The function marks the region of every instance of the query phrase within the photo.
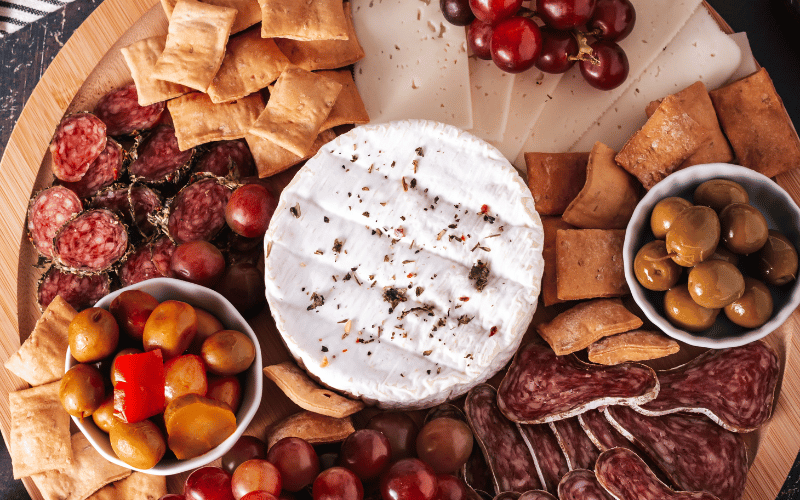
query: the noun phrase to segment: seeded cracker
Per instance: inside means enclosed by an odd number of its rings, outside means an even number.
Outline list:
[[[342,88],[330,113],[321,127],[321,130],[327,130],[340,125],[348,124],[352,124],[356,125],[369,123],[369,116],[356,86],[350,71],[346,69],[337,71],[319,71],[317,74],[327,77],[341,84]]]
[[[237,10],[202,3],[195,0],[179,0],[170,19],[167,38],[164,50],[151,73],[154,78],[184,85],[204,93],[211,83],[222,62],[231,27]]]
[[[357,412],[364,408],[364,402],[349,399],[341,396],[335,392],[324,388],[315,382],[301,369],[295,363],[291,361],[265,367],[263,370],[265,375],[276,384],[281,391],[301,408],[323,415],[338,418],[345,417]]]
[[[259,93],[255,93],[233,102],[217,104],[212,102],[207,94],[199,93],[192,93],[167,102],[167,106],[174,122],[175,133],[180,151],[184,151],[198,145],[214,141],[239,139],[244,138],[249,128],[264,109],[264,103]]]
[[[347,40],[348,34],[346,21],[341,0],[315,0],[311,1],[289,0],[258,0],[261,8],[262,20],[261,37],[266,38],[283,38],[299,40]]]
[[[310,151],[305,155],[301,157],[277,145],[268,139],[248,134],[245,137],[253,157],[258,170],[259,177],[267,177],[283,171],[315,155],[323,145],[333,140],[337,136],[333,130],[325,130],[320,133],[315,140]]]
[[[182,95],[192,91],[186,86],[158,79],[153,76],[153,70],[159,57],[163,53],[166,41],[166,36],[157,36],[140,40],[120,50],[130,71],[137,88],[139,106],[146,106]]]
[[[530,152],[524,154],[528,176],[528,185],[531,190],[537,211],[543,215],[560,215],[577,195],[586,181],[586,174],[589,152],[573,153],[546,153]]]
[[[241,32],[249,27],[261,22],[261,9],[257,0],[203,0],[203,3],[223,7],[235,9],[237,13],[231,29],[231,35]],[[167,19],[170,19],[175,6],[178,0],[161,0],[161,4]]]
[[[87,498],[87,500],[157,500],[167,494],[166,477],[147,474],[140,472],[134,471],[126,478],[107,485],[102,488]]]
[[[575,230],[557,230],[556,239],[557,297],[562,300],[576,300],[589,298],[622,296],[630,292],[624,274],[622,251],[625,230],[617,230],[577,229]]]

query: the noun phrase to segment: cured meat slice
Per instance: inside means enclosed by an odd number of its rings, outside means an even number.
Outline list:
[[[659,390],[659,384],[654,371],[645,365],[627,363],[611,366],[594,365],[582,362],[572,355],[556,356],[552,349],[542,341],[533,341],[519,350],[498,389],[498,407],[508,419],[522,423],[544,423],[572,417],[591,409],[610,404],[642,404],[655,398]]]
[[[560,479],[569,471],[569,466],[566,458],[551,428],[545,424],[517,424],[529,450],[535,460],[540,479],[545,489],[550,492],[555,492]]]
[[[81,198],[87,198],[96,194],[99,190],[112,184],[119,179],[123,170],[125,155],[121,145],[117,142],[109,138],[104,149],[98,157],[92,163],[81,179],[76,182],[64,182],[63,185],[73,191]]]
[[[54,238],[54,254],[55,262],[62,268],[85,274],[98,273],[108,269],[125,255],[128,249],[128,235],[125,226],[113,212],[105,209],[93,209],[81,213],[65,224]]]
[[[508,491],[523,492],[541,488],[535,464],[517,427],[503,416],[496,404],[496,390],[487,384],[481,384],[470,390],[465,401],[465,414],[492,474],[496,493]]]
[[[571,418],[550,423],[558,442],[566,457],[570,470],[579,469],[593,469],[596,460],[599,455],[599,451],[581,426],[577,418]]]
[[[624,435],[639,446],[671,480],[680,489],[709,491],[722,500],[738,500],[743,493],[748,469],[746,446],[741,436],[720,427],[702,415],[674,414],[657,417],[646,417],[627,407],[609,407],[604,412],[609,421]]]
[[[233,166],[234,178],[241,179],[255,174],[255,165],[253,157],[246,143],[240,140],[233,140],[231,141],[223,141],[211,143],[207,152],[201,156],[193,168],[193,172],[205,172],[210,173],[216,176],[225,177],[230,173],[231,166]]]
[[[523,493],[519,496],[518,500],[557,500],[555,496],[546,491],[540,490],[530,490]]]
[[[171,238],[179,244],[182,243],[202,240],[209,241],[226,225],[225,218],[225,208],[232,192],[230,188],[224,185],[219,178],[209,177],[200,179],[184,188],[174,197],[169,205],[168,232]]]
[[[743,433],[756,430],[770,418],[779,375],[778,357],[775,352],[761,340],[743,346],[720,350],[709,350],[684,365],[657,373],[662,389],[657,398],[645,404],[637,403],[636,410],[646,415],[653,416],[685,411],[704,414],[720,425],[731,431]]]
[[[120,267],[118,273],[122,286],[129,286],[149,279],[162,277],[162,275],[156,267],[152,259],[152,250],[151,245],[147,242],[142,242],[137,246]]]
[[[558,486],[558,494],[559,500],[615,500],[599,483],[593,471],[584,469],[574,469],[564,476]]]
[[[82,205],[80,200],[74,192],[62,186],[54,186],[41,191],[33,197],[29,205],[27,216],[27,228],[30,239],[39,254],[49,259],[53,259],[53,239],[64,224],[71,218],[82,211]]]
[[[93,305],[110,292],[110,277],[105,273],[87,276],[64,272],[53,266],[43,275],[39,282],[37,292],[37,300],[40,307],[44,310],[56,296],[60,296],[75,309],[79,311]]]
[[[115,184],[102,190],[90,201],[89,205],[91,208],[106,209],[117,213],[127,225],[131,222],[131,218],[130,205],[128,197],[128,192],[129,186],[122,184]]]
[[[101,98],[94,110],[94,114],[107,125],[107,134],[113,136],[128,135],[149,129],[159,122],[165,108],[165,102],[160,102],[141,107],[138,103],[138,93],[135,84],[131,83],[110,92]]]
[[[163,235],[154,240],[152,244],[152,260],[156,268],[161,275],[165,277],[174,277],[174,276],[171,270],[171,258],[177,245],[166,235]]]
[[[53,163],[53,173],[59,180],[67,182],[75,182],[80,180],[105,148],[107,140],[106,125],[93,114],[86,112],[79,112],[66,117],[61,121],[56,130],[50,146]]]
[[[617,500],[720,500],[709,492],[699,492],[673,491],[658,479],[642,460],[633,452],[625,448],[614,448],[602,453],[598,458],[595,469],[597,479],[601,486]]]
[[[150,236],[158,229],[148,219],[148,215],[156,213],[162,208],[162,200],[160,195],[152,189],[144,185],[132,184],[128,193],[130,207],[134,224],[141,234],[146,237]]]
[[[194,149],[183,151],[179,150],[174,128],[165,124],[156,128],[148,135],[137,141],[133,152],[134,160],[128,168],[132,181],[140,180],[147,183],[178,182],[189,169],[194,153]]]

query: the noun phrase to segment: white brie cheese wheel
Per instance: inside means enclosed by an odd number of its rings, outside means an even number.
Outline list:
[[[420,408],[434,405],[462,394],[497,373],[515,353],[536,309],[543,266],[543,230],[529,189],[511,164],[492,146],[452,126],[429,121],[415,120],[357,127],[323,147],[297,174],[282,194],[265,239],[265,270],[266,294],[272,314],[288,350],[311,375],[325,385],[385,408]]]

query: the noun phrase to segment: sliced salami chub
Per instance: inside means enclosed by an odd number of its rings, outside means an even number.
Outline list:
[[[523,492],[541,488],[535,464],[517,427],[503,416],[496,404],[496,391],[490,385],[482,384],[470,390],[465,402],[465,411],[469,423],[483,453],[493,477],[496,493],[508,491]]]
[[[177,182],[188,172],[194,152],[193,148],[182,152],[179,149],[173,126],[161,125],[145,136],[140,136],[134,149],[134,161],[129,165],[128,170],[133,181],[139,180],[149,183]]]
[[[193,168],[193,172],[205,172],[210,173],[216,176],[224,177],[228,175],[233,167],[234,177],[238,179],[254,175],[255,173],[255,165],[253,157],[246,143],[240,140],[225,141],[215,142],[208,145],[208,151],[202,155]]]
[[[94,110],[94,114],[106,124],[108,135],[113,136],[128,135],[150,129],[159,121],[165,108],[165,103],[161,102],[141,107],[138,102],[138,94],[135,84],[131,83],[110,92],[100,99]]]
[[[101,154],[92,163],[81,179],[76,182],[64,182],[63,185],[73,191],[81,198],[87,198],[92,196],[103,188],[109,186],[119,179],[122,173],[124,164],[125,154],[121,145],[112,139],[108,139],[105,147]]]
[[[639,446],[678,488],[693,491],[698,490],[707,491],[715,495],[721,500],[738,500],[743,493],[748,469],[746,445],[740,435],[721,428],[702,415],[674,414],[657,417],[647,417],[625,407],[610,407],[605,410],[606,418],[621,432]]]
[[[88,276],[64,272],[53,266],[43,275],[38,284],[37,300],[41,308],[45,309],[56,296],[60,296],[75,309],[79,311],[92,306],[110,291],[110,278],[106,273]]]
[[[555,492],[560,479],[570,470],[565,456],[551,428],[546,424],[517,424],[530,452],[534,457],[541,481],[544,489],[550,492]]]
[[[577,417],[558,421],[550,423],[560,446],[567,458],[570,470],[579,469],[593,469],[596,460],[599,454],[599,450],[594,444],[579,423]]]
[[[225,225],[225,208],[232,192],[230,188],[223,184],[221,179],[213,177],[199,179],[182,189],[173,199],[169,205],[168,230],[170,236],[178,243],[197,241],[201,240],[210,241]]]
[[[81,273],[98,273],[108,269],[125,255],[128,249],[128,235],[125,226],[113,212],[103,209],[92,209],[78,215],[64,225],[54,239],[54,250],[55,260],[58,265],[69,270]]]
[[[596,464],[595,473],[600,485],[616,499],[621,500],[720,500],[711,493],[698,491],[699,492],[674,491],[661,482],[638,456],[633,452],[625,448],[614,448],[602,453],[599,457]]]
[[[142,242],[132,251],[125,261],[119,268],[118,273],[122,286],[129,286],[149,279],[162,277],[152,260],[152,249],[149,242]]]
[[[599,483],[593,471],[584,469],[577,469],[570,472],[564,476],[558,486],[558,494],[559,500],[615,500]]]
[[[74,192],[62,186],[53,186],[37,193],[30,202],[27,215],[27,228],[30,239],[39,254],[49,259],[53,259],[53,239],[64,224],[82,210],[82,203]]]
[[[772,412],[773,400],[779,376],[779,366],[777,354],[761,340],[740,347],[718,350],[709,350],[684,365],[657,373],[662,389],[657,398],[645,404],[639,404],[637,411],[652,416],[684,411],[705,414],[720,425],[733,432],[749,432],[757,429],[768,420]]]
[[[175,243],[164,234],[153,241],[151,245],[152,251],[152,260],[156,268],[161,275],[165,277],[174,277],[171,268],[171,259],[176,247]]]
[[[660,389],[654,370],[646,366],[633,363],[625,363],[613,366],[595,365],[582,362],[573,355],[556,356],[552,349],[542,341],[537,340],[521,348],[517,353],[498,390],[498,406],[508,419],[522,423],[545,423],[575,416],[587,410],[610,404],[642,404],[655,398]]]
[[[53,163],[53,173],[59,180],[67,182],[75,182],[81,179],[92,164],[105,149],[107,140],[106,125],[93,114],[86,112],[80,112],[65,117],[58,126],[53,137],[50,147]]]

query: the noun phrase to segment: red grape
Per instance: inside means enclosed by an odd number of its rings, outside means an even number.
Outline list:
[[[448,474],[440,474],[436,475],[438,488],[434,500],[467,500],[469,496],[469,491],[465,483],[460,479]]]
[[[469,26],[467,33],[467,39],[469,47],[474,55],[479,59],[488,60],[492,59],[490,44],[493,31],[492,26],[477,19],[475,19]]]
[[[377,414],[370,419],[366,426],[367,429],[373,429],[382,432],[388,439],[390,445],[391,455],[391,461],[393,462],[414,456],[416,447],[416,439],[418,431],[416,423],[408,414],[400,412],[383,412]]]
[[[360,479],[365,480],[376,477],[382,473],[389,464],[391,453],[391,448],[389,440],[382,432],[372,429],[361,429],[349,435],[341,445],[340,460],[341,465],[351,470],[358,475]]]
[[[231,475],[240,464],[251,459],[265,459],[267,455],[267,450],[266,445],[260,438],[245,435],[239,438],[232,448],[222,456],[221,461],[222,468]]]
[[[277,206],[277,202],[270,192],[262,185],[253,183],[242,186],[236,189],[231,196],[226,206],[225,213],[226,220],[230,228],[236,233],[246,237],[253,238],[263,236],[267,229],[272,216]]]
[[[468,459],[472,450],[473,440],[472,430],[462,421],[451,418],[443,417],[428,422],[420,431],[416,440],[417,453],[420,459],[430,466],[436,473],[451,473],[458,470]]]
[[[457,26],[468,26],[475,18],[469,4],[469,0],[440,0],[440,8],[446,20],[450,23]]]
[[[177,278],[204,286],[211,287],[218,282],[225,270],[225,260],[219,249],[207,241],[194,241],[179,245],[173,253],[170,266],[172,271]]]
[[[245,262],[239,262],[229,266],[221,279],[214,289],[224,296],[241,313],[246,316],[257,311],[265,301],[265,289],[264,276],[255,265]]]
[[[319,474],[314,481],[312,489],[313,500],[362,500],[364,492],[362,483],[358,477],[350,470],[342,467],[335,467],[326,470]]]
[[[432,500],[437,490],[437,483],[436,476],[432,469],[423,462],[417,459],[410,458],[399,461],[392,465],[381,480],[380,489],[383,500]]]
[[[634,27],[636,16],[635,10],[630,0],[597,0],[597,3],[594,14],[586,26],[597,38],[605,40],[618,42],[628,36]]]
[[[236,500],[240,500],[245,494],[255,491],[265,491],[275,496],[279,495],[282,488],[282,480],[279,470],[271,463],[265,460],[259,459],[251,459],[239,465],[234,472],[231,479],[231,483],[233,494]]]
[[[590,85],[601,90],[610,90],[615,88],[622,84],[628,76],[629,66],[626,54],[616,43],[607,41],[596,41],[590,45],[594,56],[599,60],[599,64],[595,64],[590,60],[582,60],[580,66],[581,72],[583,76]]]
[[[539,28],[531,19],[520,17],[513,17],[495,25],[491,39],[491,50],[492,60],[501,70],[511,73],[519,73],[532,67],[538,58],[542,45],[542,36]]]
[[[579,47],[575,38],[570,32],[558,30],[548,26],[544,26],[540,28],[542,36],[542,49],[536,61],[535,66],[543,72],[555,74],[563,73],[570,69],[575,63],[576,59],[570,59],[570,56],[577,56]]]
[[[240,500],[277,500],[279,498],[265,491],[257,491],[253,491],[246,494]]]
[[[469,0],[469,5],[476,18],[486,23],[493,25],[516,14],[522,4],[522,0]]]
[[[207,466],[195,470],[187,477],[184,487],[184,497],[188,500],[235,500],[231,488],[231,476],[221,468],[215,467]]]
[[[311,483],[320,472],[320,466],[317,454],[313,447],[303,439],[295,437],[286,437],[275,443],[269,450],[267,460],[275,465],[280,472],[283,482],[284,489],[295,493]]]
[[[569,30],[586,24],[592,16],[597,0],[536,0],[536,11],[544,23],[554,28],[561,30]]]

